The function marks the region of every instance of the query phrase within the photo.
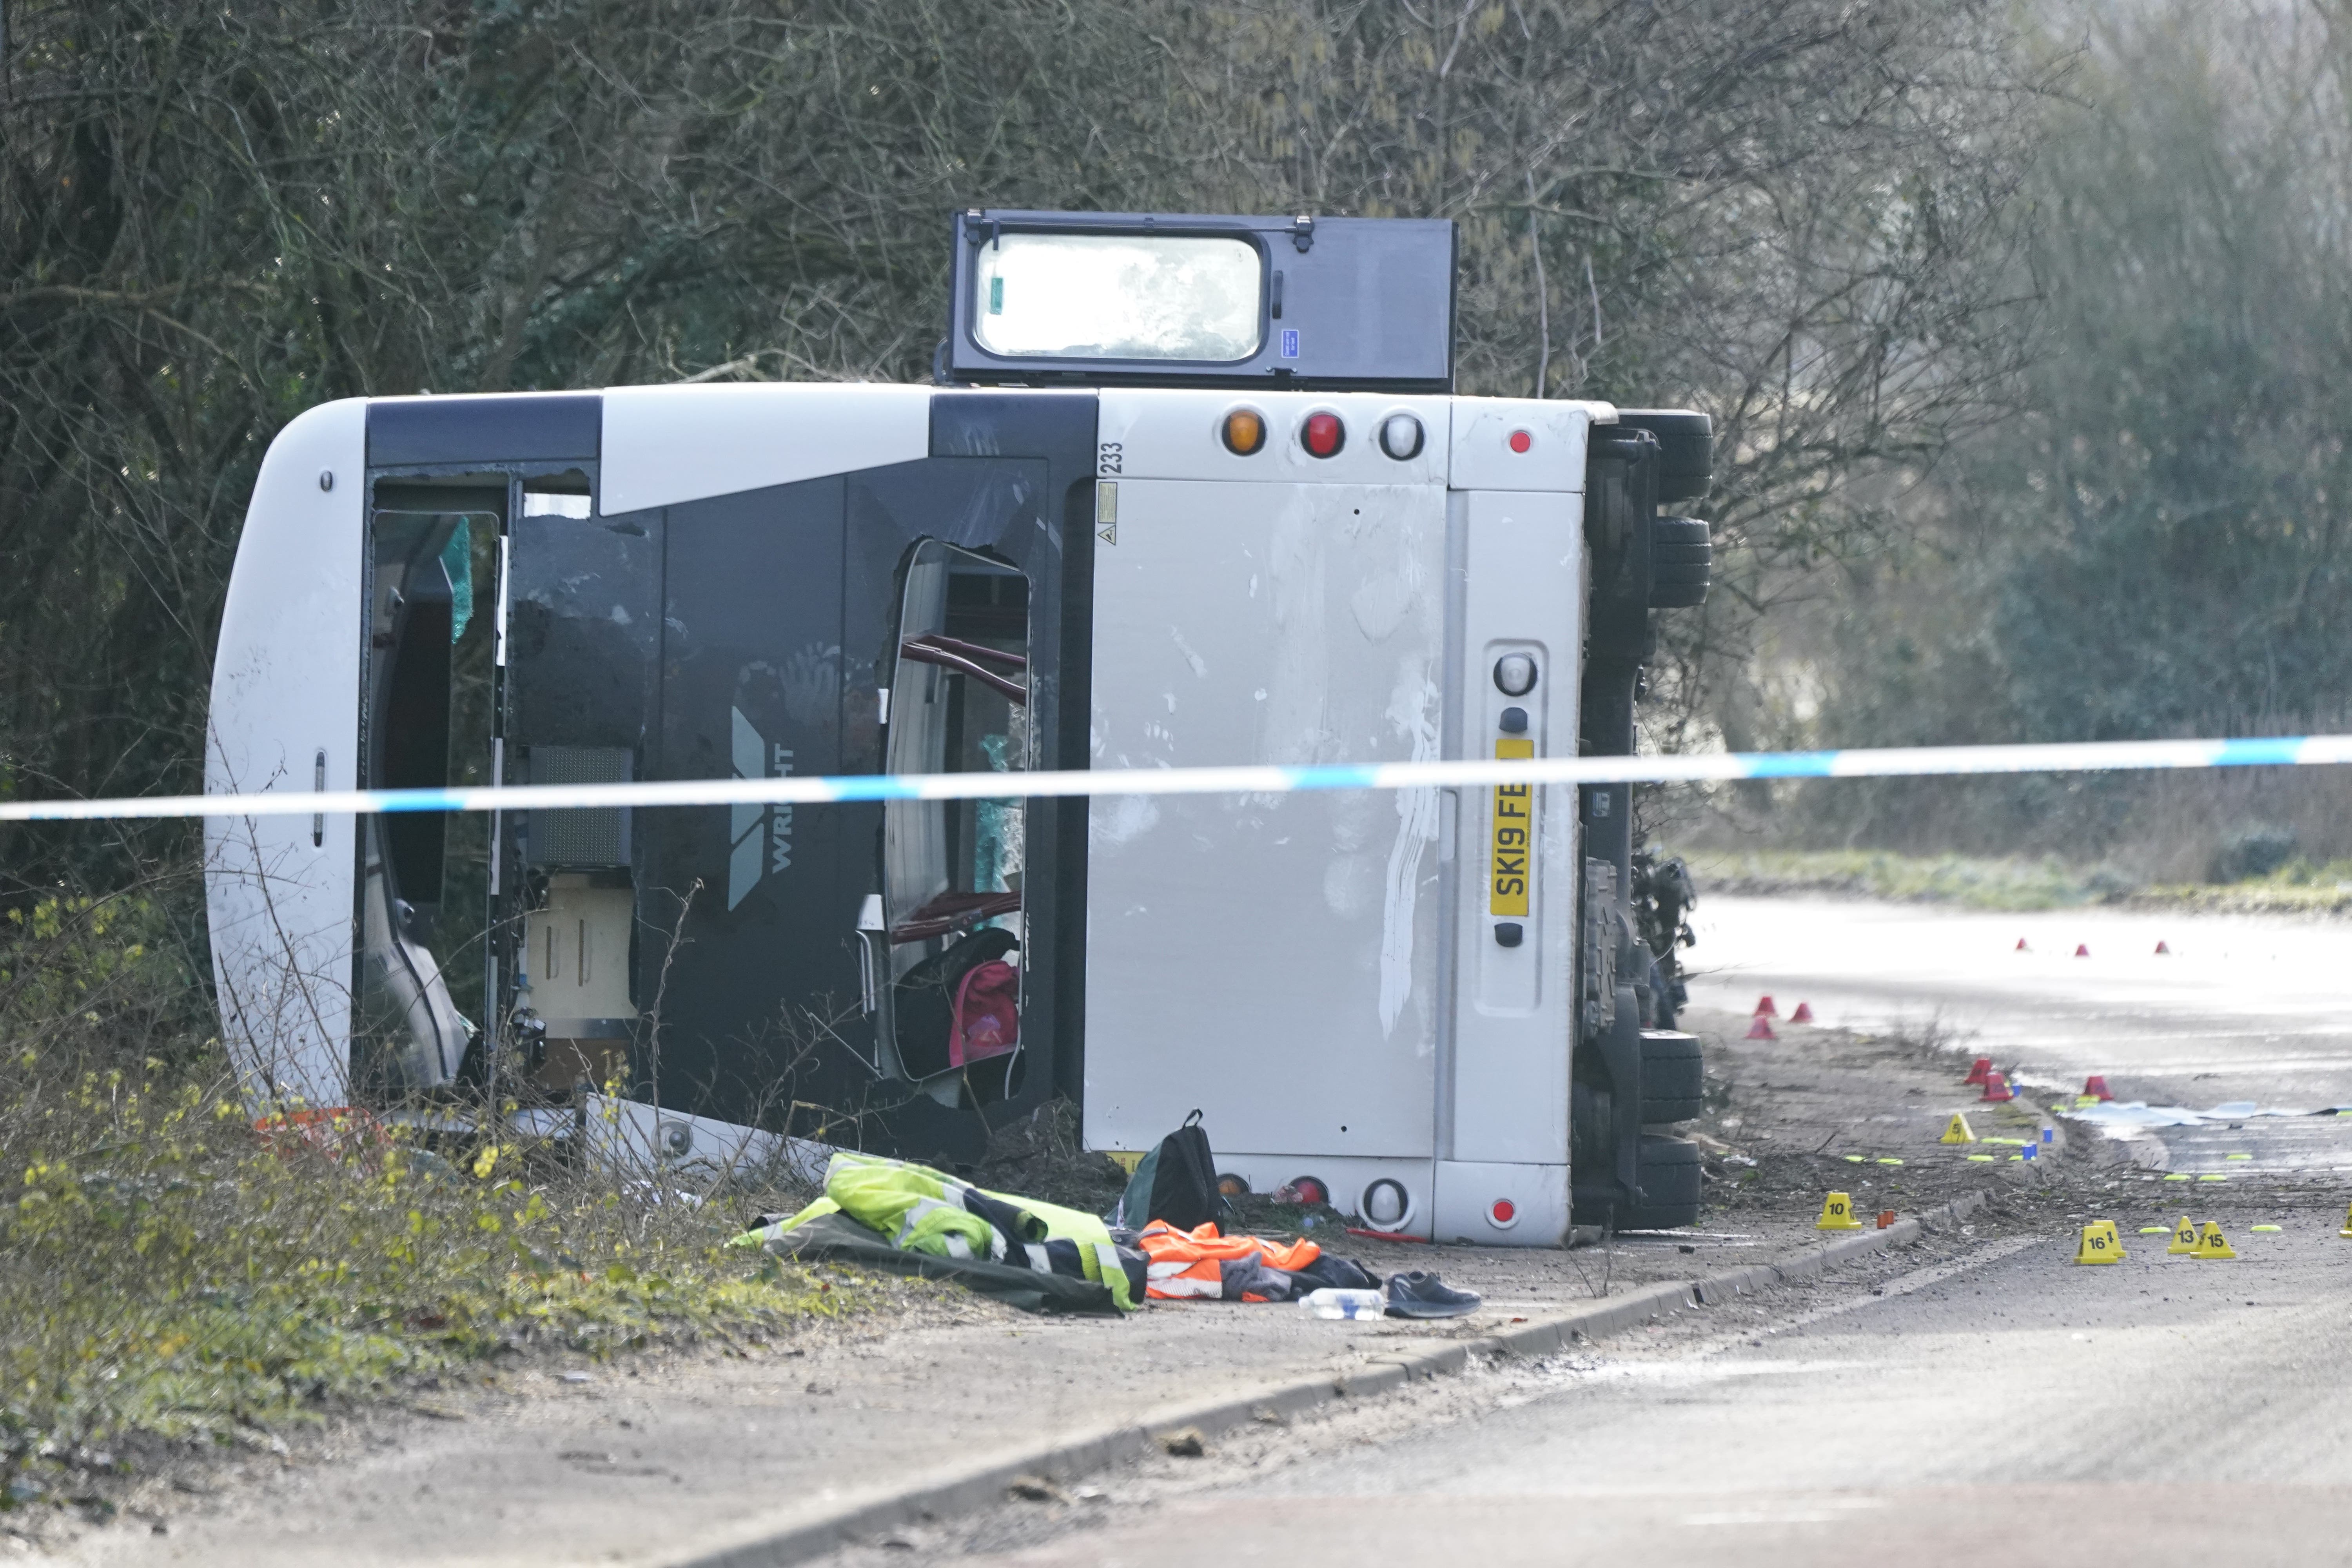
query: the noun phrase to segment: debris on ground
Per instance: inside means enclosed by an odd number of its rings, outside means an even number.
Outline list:
[[[1159,1441],[1163,1450],[1171,1457],[1185,1458],[1202,1458],[1206,1452],[1204,1438],[1197,1426],[1186,1426],[1160,1436]]]

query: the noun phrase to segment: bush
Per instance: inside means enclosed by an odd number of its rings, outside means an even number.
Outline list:
[[[2226,832],[2214,850],[2207,880],[2223,884],[2270,876],[2294,857],[2298,847],[2297,836],[2290,829],[2264,824],[2252,824]]]

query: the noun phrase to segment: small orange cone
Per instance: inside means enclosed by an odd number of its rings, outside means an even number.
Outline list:
[[[2001,1102],[2011,1100],[2014,1097],[2003,1073],[1994,1071],[1989,1073],[1983,1082],[1983,1090],[1980,1097],[1980,1100]]]
[[[2078,943],[2074,956],[2080,958],[2088,958],[2090,953],[2086,943]]]
[[[2016,942],[2014,951],[2022,952],[2029,951],[2029,945],[2026,938],[2021,936]]]
[[[1801,1001],[1788,1020],[1792,1024],[1811,1024],[1816,1020],[1808,1002]]]
[[[2169,955],[2171,951],[2167,941],[2159,940],[2154,951],[2156,955]]]
[[[1986,1057],[1979,1057],[1974,1059],[1972,1067],[1964,1080],[1964,1085],[1982,1085],[1992,1071],[1992,1058]]]
[[[1753,1016],[1769,1018],[1778,1016],[1778,1011],[1773,998],[1769,993],[1759,997],[1753,1013]]]
[[[1771,1027],[1769,1020],[1763,1014],[1759,1014],[1752,1019],[1750,1027],[1744,1037],[1749,1040],[1777,1040],[1777,1036]]]
[[[2095,1099],[2102,1102],[2111,1101],[2114,1098],[2103,1075],[2094,1075],[2086,1078],[2082,1093],[2084,1097]]]

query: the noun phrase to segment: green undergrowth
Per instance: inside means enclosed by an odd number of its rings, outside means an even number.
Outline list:
[[[2108,864],[2078,865],[2053,858],[2015,858],[1910,855],[1881,850],[1702,850],[1684,855],[1703,891],[1839,893],[1895,900],[1938,901],[1987,910],[2033,910],[2103,904],[2121,907],[2205,910],[2220,912],[2337,913],[2352,911],[2352,860],[2317,864],[2296,858],[2261,877],[2211,884],[2150,884]]]
[[[246,1443],[338,1400],[396,1393],[408,1380],[556,1345],[600,1356],[709,1335],[761,1339],[857,1308],[877,1292],[851,1274],[805,1269],[722,1244],[771,1194],[692,1193],[574,1168],[542,1147],[478,1140],[431,1142],[411,1129],[360,1115],[253,1119],[231,1089],[190,967],[152,939],[159,910],[142,900],[55,898],[16,911],[0,937],[0,1508],[42,1489],[11,1482],[128,1434]]]

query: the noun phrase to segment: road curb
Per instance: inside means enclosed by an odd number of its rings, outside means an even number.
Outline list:
[[[1958,1221],[1989,1200],[1976,1192],[1892,1225],[1798,1251],[1774,1261],[1695,1279],[1659,1284],[1475,1340],[1428,1342],[1426,1350],[1404,1345],[1371,1357],[1361,1368],[1284,1381],[1208,1402],[1167,1407],[1137,1420],[1094,1430],[840,1506],[821,1516],[791,1521],[752,1522],[663,1561],[667,1568],[776,1568],[818,1556],[895,1526],[971,1511],[1002,1500],[1016,1478],[1034,1475],[1065,1483],[1158,1448],[1160,1436],[1189,1427],[1208,1437],[1255,1420],[1294,1415],[1342,1400],[1377,1396],[1415,1381],[1459,1372],[1476,1355],[1538,1356],[1648,1321],[1819,1275],[1842,1263],[1917,1239],[1930,1226]]]

